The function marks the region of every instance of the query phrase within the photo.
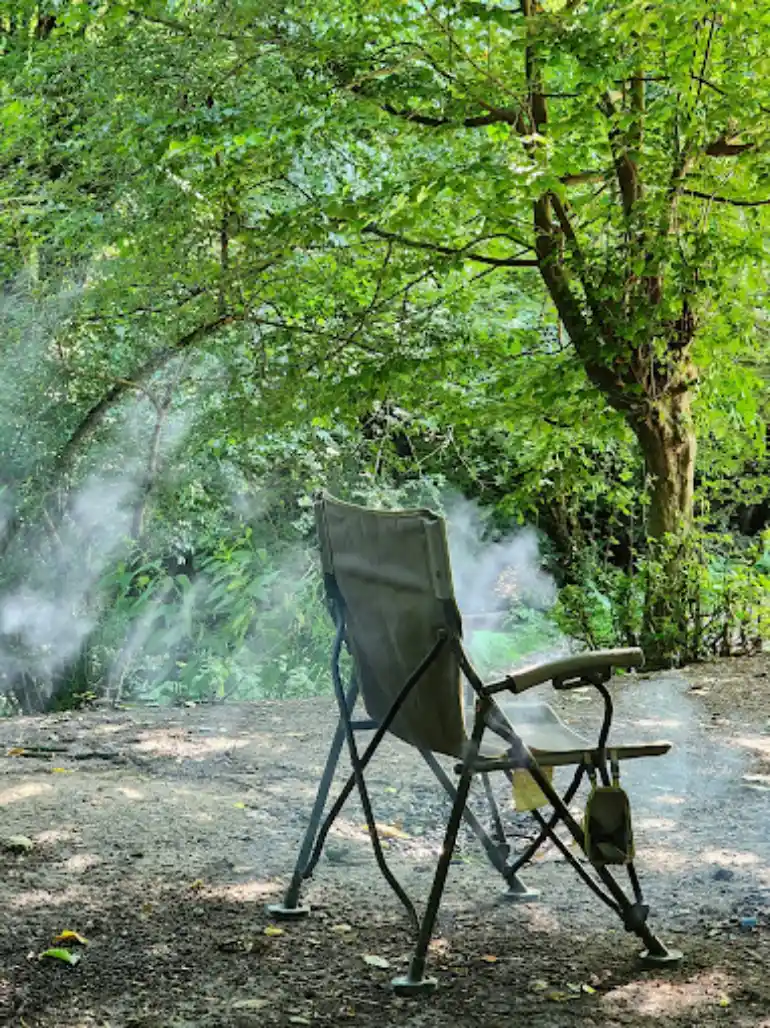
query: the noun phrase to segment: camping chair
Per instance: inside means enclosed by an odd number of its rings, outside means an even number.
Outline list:
[[[528,668],[486,685],[471,665],[462,644],[460,615],[454,598],[444,521],[429,510],[378,512],[341,502],[324,493],[316,500],[316,516],[327,600],[336,628],[331,669],[340,718],[291,881],[282,902],[267,908],[275,918],[302,917],[310,910],[301,904],[301,883],[314,873],[331,827],[354,788],[359,794],[377,864],[406,910],[418,937],[407,975],[392,981],[398,994],[411,994],[431,989],[436,983],[425,975],[426,957],[462,820],[478,838],[513,900],[533,900],[538,894],[523,883],[518,872],[549,839],[590,888],[645,943],[644,964],[657,967],[678,962],[682,954],[667,949],[647,925],[648,912],[634,867],[627,798],[617,783],[622,760],[665,754],[670,744],[608,745],[613,706],[606,684],[615,668],[642,664],[641,650],[593,651]],[[364,773],[388,731],[416,748],[453,801],[443,845],[422,919],[386,862]],[[494,700],[499,692],[518,694],[548,681],[561,691],[589,683],[600,692],[606,708],[596,744],[590,744],[563,722],[547,703],[518,705],[511,721]],[[523,853],[513,860],[488,774],[500,771],[516,786],[522,775],[538,797],[529,803],[540,831]],[[353,770],[325,819],[321,821],[342,748],[346,743]],[[581,826],[568,808],[586,775],[592,783],[593,808]],[[488,832],[468,802],[473,777],[480,776],[493,827]],[[560,796],[551,783],[552,768],[569,765],[576,768],[570,787]],[[573,854],[555,830],[563,824],[593,867],[595,878]],[[463,675],[475,694],[475,708],[468,731],[463,703]],[[629,899],[610,869],[613,864],[625,864],[633,896]],[[349,685],[344,685],[339,663],[344,646],[350,652],[354,669]],[[455,758],[456,786],[434,754]],[[361,731],[374,733],[362,753],[356,737]],[[358,699],[362,698],[368,717],[353,716]],[[548,804],[553,812],[547,817],[536,808]]]

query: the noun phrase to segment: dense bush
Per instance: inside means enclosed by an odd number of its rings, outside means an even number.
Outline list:
[[[631,571],[603,565],[590,553],[583,554],[583,585],[571,584],[562,588],[554,613],[555,621],[568,636],[590,647],[638,646],[656,654],[660,661],[679,665],[714,656],[726,656],[757,651],[770,635],[770,534],[764,532],[756,543],[742,545],[729,535],[699,532],[680,540],[670,536],[636,560]]]

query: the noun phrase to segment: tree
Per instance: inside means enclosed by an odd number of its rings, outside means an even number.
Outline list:
[[[760,311],[765,262],[765,12],[717,12],[693,0],[657,12],[638,2],[411,3],[326,0],[210,2],[73,4],[50,8],[23,0],[0,10],[0,272],[3,280],[0,436],[9,453],[2,480],[22,500],[0,539],[4,584],[25,579],[30,537],[65,514],[72,490],[92,471],[139,469],[133,532],[138,549],[175,546],[173,525],[207,548],[226,514],[220,490],[269,484],[285,522],[300,496],[319,481],[401,483],[432,471],[498,505],[502,516],[539,519],[568,559],[600,533],[628,535],[612,558],[627,564],[639,538],[685,527],[691,521],[696,439],[702,441],[702,495],[729,496],[734,473],[761,456],[765,432],[745,430],[760,417],[763,385],[756,373],[767,349]],[[165,429],[185,423],[185,443],[170,468],[198,499],[183,499],[160,480]],[[633,440],[644,454],[651,490],[647,523],[637,513],[645,491]],[[758,473],[744,495],[754,500],[765,479]]]
[[[717,357],[709,353],[709,319],[728,304],[737,266],[766,258],[761,233],[767,207],[770,9],[764,2],[748,12],[734,4],[724,9],[696,0],[661,6],[635,0],[623,3],[522,0],[518,3],[462,2],[445,4],[380,2],[365,9],[334,0],[323,8],[329,30],[319,34],[323,70],[363,113],[349,131],[388,152],[366,197],[357,197],[358,215],[368,217],[363,231],[402,247],[502,273],[535,267],[580,363],[607,403],[623,415],[639,443],[650,478],[649,534],[655,539],[691,526],[697,437],[693,412],[701,367]]]

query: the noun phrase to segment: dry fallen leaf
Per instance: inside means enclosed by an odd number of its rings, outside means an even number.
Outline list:
[[[6,757],[13,757],[22,756],[27,751],[22,747],[13,747],[6,751]]]
[[[405,840],[410,838],[408,834],[395,825],[391,825],[376,823],[375,825],[378,835],[384,839],[394,839]],[[361,828],[368,833],[368,826],[365,825]]]
[[[552,990],[546,994],[546,999],[556,1002],[565,1002],[569,1000],[569,995],[563,991],[557,990]]]
[[[366,954],[362,958],[365,963],[369,966],[382,969],[386,969],[390,967],[390,964],[388,960],[380,956],[376,955]]]
[[[487,954],[480,957],[481,960],[485,962],[490,964],[498,962],[498,956],[491,954]]]
[[[77,932],[69,930],[64,930],[53,940],[55,944],[62,943],[75,943],[84,946],[88,945],[88,940]]]

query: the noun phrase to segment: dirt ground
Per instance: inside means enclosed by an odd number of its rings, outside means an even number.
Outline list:
[[[0,721],[0,1023],[29,1028],[82,1028],[86,1026],[270,1028],[289,1025],[434,1028],[526,1025],[535,1028],[674,1025],[770,1028],[770,823],[770,659],[762,656],[703,666],[680,673],[616,679],[616,739],[670,738],[676,748],[665,758],[630,763],[624,779],[634,806],[639,868],[657,932],[686,955],[681,967],[664,972],[640,970],[635,959],[640,945],[592,895],[553,848],[528,870],[527,882],[543,891],[538,904],[511,906],[474,838],[464,834],[448,885],[430,961],[440,986],[433,996],[416,1000],[395,998],[388,981],[406,967],[412,937],[402,909],[377,871],[356,803],[345,809],[306,895],[314,910],[309,920],[276,926],[265,913],[265,903],[278,898],[292,866],[335,720],[331,699],[216,707],[110,709]],[[377,820],[389,827],[388,856],[415,901],[425,901],[448,804],[417,755],[390,741],[372,765],[370,778]],[[582,691],[557,700],[564,716],[582,730],[596,724],[596,700]],[[41,955],[62,931],[76,931],[88,939],[75,966]],[[522,846],[529,824],[507,806],[510,825]]]

